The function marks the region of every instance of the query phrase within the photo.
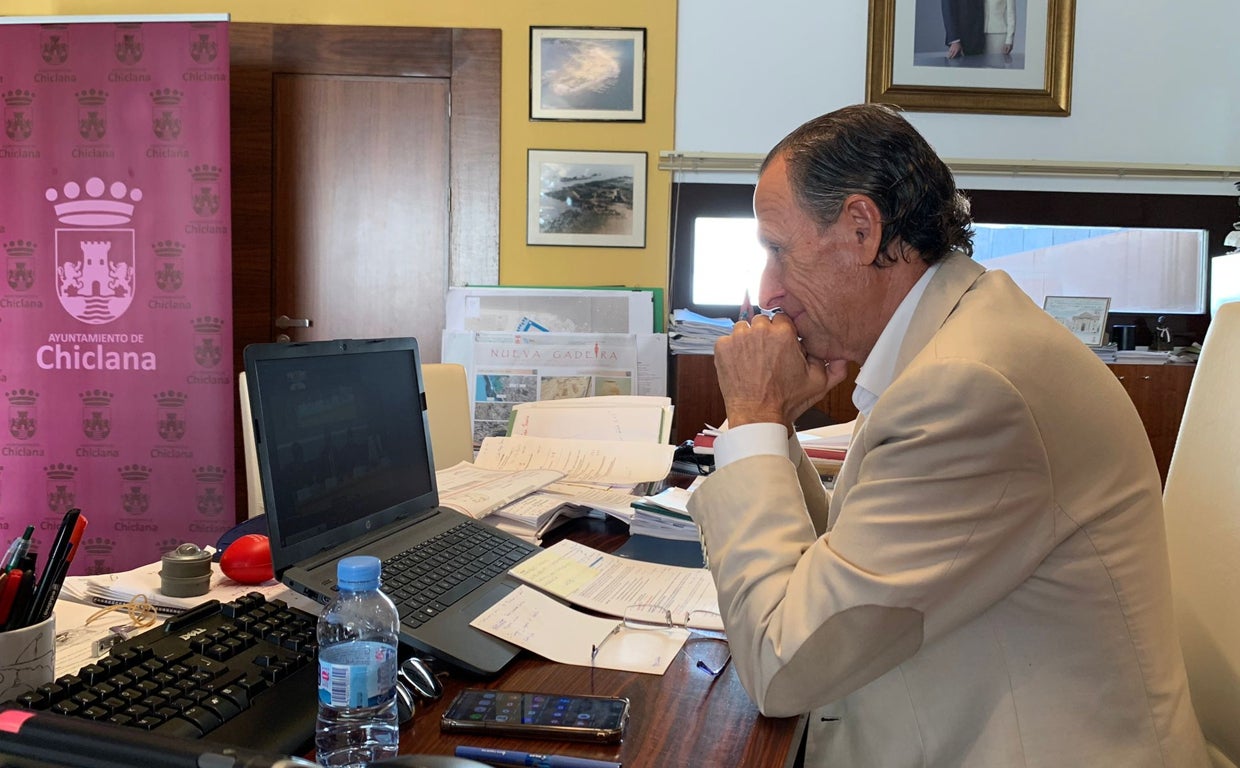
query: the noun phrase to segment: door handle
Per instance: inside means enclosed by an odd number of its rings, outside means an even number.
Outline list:
[[[297,328],[308,328],[313,327],[313,323],[312,319],[304,318],[291,318],[286,315],[280,315],[275,321],[275,326],[280,329]]]

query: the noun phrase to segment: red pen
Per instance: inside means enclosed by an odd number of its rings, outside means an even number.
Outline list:
[[[4,627],[7,623],[22,581],[23,571],[19,568],[14,568],[7,573],[8,578],[0,592],[0,627]]]

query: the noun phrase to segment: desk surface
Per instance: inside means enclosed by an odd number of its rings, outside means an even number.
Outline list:
[[[402,754],[451,754],[456,744],[573,755],[621,762],[627,768],[696,768],[717,765],[741,765],[754,768],[791,766],[804,722],[798,718],[773,719],[761,716],[741,685],[732,664],[717,678],[713,678],[679,655],[663,676],[606,670],[591,669],[554,663],[524,652],[498,677],[488,680],[471,680],[455,674],[446,680],[443,700],[418,707],[413,722],[401,732]],[[631,719],[622,745],[604,745],[440,733],[439,718],[457,692],[466,687],[562,693],[626,696],[631,700]],[[615,521],[582,518],[557,529],[557,538],[567,537],[607,552],[624,542],[627,527]]]

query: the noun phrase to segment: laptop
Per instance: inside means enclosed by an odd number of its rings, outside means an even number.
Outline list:
[[[335,595],[337,561],[349,555],[373,555],[385,562],[383,588],[397,604],[401,617],[400,642],[479,676],[497,673],[521,650],[468,624],[518,585],[506,570],[536,552],[534,545],[439,505],[418,346],[413,337],[248,345],[243,354],[275,576],[285,584],[325,605]],[[450,555],[458,556],[430,578],[419,573]],[[403,599],[418,599],[442,592],[428,607],[402,605]]]

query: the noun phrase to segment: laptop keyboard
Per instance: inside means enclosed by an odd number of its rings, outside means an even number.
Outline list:
[[[469,521],[464,522],[384,561],[382,574],[383,590],[395,602],[403,625],[417,628],[536,551],[537,547],[526,542],[497,534],[486,526]]]
[[[108,655],[17,698],[14,702],[22,707],[117,724],[151,732],[282,754],[299,754],[311,746],[317,708],[316,617],[277,600],[268,601],[261,593],[253,592],[232,602],[208,601],[112,648]]]

